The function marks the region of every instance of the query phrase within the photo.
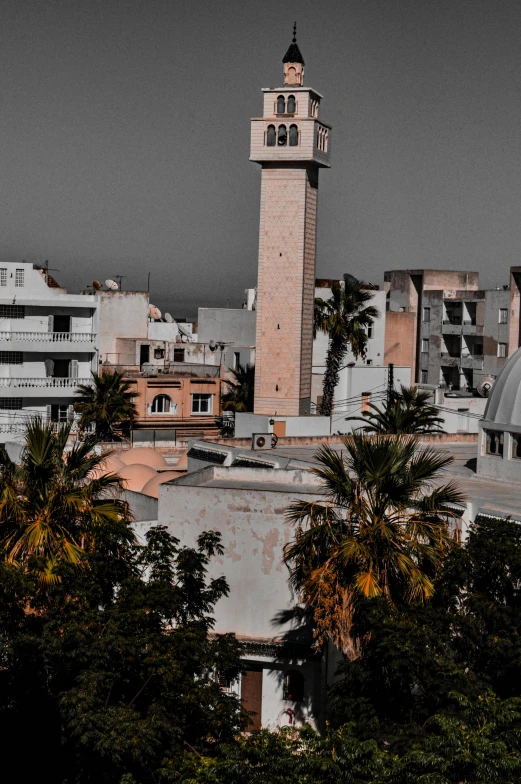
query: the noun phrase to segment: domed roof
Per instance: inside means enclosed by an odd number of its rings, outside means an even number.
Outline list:
[[[146,483],[151,479],[156,476],[156,472],[152,467],[140,464],[125,465],[118,473],[123,480],[123,484],[126,489],[138,492],[140,492]]]
[[[117,455],[113,454],[105,458],[89,475],[91,479],[98,479],[102,476],[111,473],[119,474],[120,470],[123,468],[124,464]]]
[[[174,471],[166,471],[155,474],[157,475],[148,480],[141,490],[143,494],[156,498],[158,498],[159,489],[159,485],[179,477],[180,474]]]
[[[134,447],[120,454],[120,458],[123,463],[127,465],[138,464],[149,466],[153,468],[164,468],[168,465],[165,459],[160,453],[149,447]]]
[[[518,349],[508,360],[501,370],[491,390],[484,415],[484,419],[492,423],[511,425],[521,425],[521,349]]]

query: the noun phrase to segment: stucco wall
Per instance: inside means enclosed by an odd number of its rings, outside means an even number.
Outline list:
[[[256,316],[256,311],[242,309],[208,308],[198,308],[198,342],[207,343],[211,341],[230,343],[241,346],[255,346]]]
[[[410,366],[412,371],[411,376],[414,381],[415,377],[416,357],[416,313],[408,312],[400,312],[386,311],[384,361],[386,365],[392,363],[397,366]]]
[[[149,301],[147,292],[99,291],[100,326],[100,358],[104,361],[108,360],[113,363],[118,361],[115,357],[117,353],[116,342],[117,338],[141,338],[146,339],[148,335],[148,313]]]

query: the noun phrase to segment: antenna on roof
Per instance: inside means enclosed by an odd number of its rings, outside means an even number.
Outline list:
[[[102,284],[96,279],[92,281],[92,285],[95,290],[97,291],[101,289]]]
[[[123,290],[121,282],[126,276],[117,274],[113,276],[115,277],[114,278],[117,282],[120,290]]]

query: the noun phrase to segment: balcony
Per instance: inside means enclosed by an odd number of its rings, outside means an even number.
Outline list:
[[[49,332],[27,331],[20,332],[10,331],[0,331],[0,341],[5,342],[9,344],[9,350],[35,351],[42,350],[47,351],[51,349],[54,352],[71,351],[72,345],[78,351],[94,351],[96,335],[92,333],[56,332]]]
[[[135,365],[127,365],[117,364],[111,365],[107,363],[103,363],[103,372],[115,372],[124,373],[125,378],[137,378],[141,377],[150,378],[179,378],[183,377],[190,378],[196,377],[205,378],[219,378],[221,374],[221,369],[220,365],[210,365],[180,362],[169,362],[167,361],[160,364],[145,363],[142,369]]]
[[[440,356],[441,358],[441,364],[445,367],[455,367],[465,369],[482,369],[484,359],[483,355],[473,355],[455,356],[443,351]]]
[[[463,324],[463,331],[462,329],[464,335],[470,335],[483,336],[483,325],[478,325],[473,321],[464,321]]]
[[[442,333],[446,334],[461,335],[462,333],[463,327],[461,319],[454,319],[450,320],[445,318],[442,323]]]
[[[0,397],[11,397],[15,396],[20,397],[71,397],[78,384],[88,384],[92,383],[92,378],[47,377],[24,378],[20,377],[0,377]]]

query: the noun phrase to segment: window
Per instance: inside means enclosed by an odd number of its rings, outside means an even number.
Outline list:
[[[487,430],[485,431],[486,435],[486,454],[494,456],[503,457],[503,452],[504,436],[503,432]]]
[[[425,323],[429,323],[430,321],[430,307],[424,307],[423,310],[423,322]]]
[[[285,112],[285,100],[284,96],[280,95],[279,95],[277,99],[276,108],[277,114],[284,114]]]
[[[511,454],[512,459],[521,459],[521,434],[517,433],[511,433],[511,439],[512,443]]]
[[[0,305],[0,318],[13,319],[25,319],[25,307],[17,305]]]
[[[373,337],[373,325],[368,325],[367,328],[367,337],[368,339],[372,339]]]
[[[366,365],[371,365],[373,364],[373,360],[371,359],[367,359],[366,361]]]
[[[508,323],[508,309],[506,308],[500,308],[499,311],[499,322],[500,324],[504,324]]]
[[[0,398],[0,410],[22,410],[22,398]]]
[[[212,400],[212,394],[206,393],[193,393],[192,396],[192,414],[211,414],[213,409]]]
[[[154,359],[163,359],[165,354],[164,349],[159,348],[155,348],[154,351]]]
[[[299,702],[303,701],[304,697],[304,687],[305,683],[303,673],[296,671],[289,671],[285,673],[284,680],[283,699],[288,701]]]
[[[16,269],[15,274],[15,287],[23,287],[24,285],[24,274],[25,270],[23,269]]]
[[[278,146],[285,146],[287,143],[287,130],[285,125],[280,125],[278,129]]]
[[[296,110],[296,105],[295,98],[292,94],[288,97],[287,104],[287,113],[290,114],[294,114]]]
[[[174,348],[174,362],[184,362],[185,360],[185,350],[183,349]]]
[[[506,344],[504,343],[498,343],[497,348],[497,357],[501,358],[505,358],[506,356]]]
[[[239,368],[240,364],[240,352],[234,352],[233,365],[233,370],[237,370]]]
[[[0,268],[0,286],[3,287],[7,286],[7,268]]]
[[[421,370],[421,383],[428,383],[428,371],[426,370]]]
[[[427,339],[422,339],[422,349],[421,347],[422,353],[428,353],[429,349],[429,340]]]
[[[52,422],[61,422],[59,423],[67,422],[69,418],[69,405],[65,404],[53,404],[49,406],[50,410],[50,418]]]
[[[171,398],[164,394],[160,394],[155,397],[152,403],[151,408],[151,414],[166,414],[171,413],[172,403]]]
[[[362,392],[361,397],[361,413],[365,413],[369,411],[370,409],[370,405],[371,393],[369,392]]]
[[[14,365],[23,364],[23,352],[13,351],[0,351],[0,364],[5,365]]]
[[[268,146],[276,146],[276,130],[274,125],[269,125],[267,129],[266,140],[267,147]]]
[[[298,146],[298,129],[297,125],[292,124],[290,127],[289,132],[289,146]]]

